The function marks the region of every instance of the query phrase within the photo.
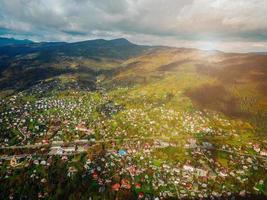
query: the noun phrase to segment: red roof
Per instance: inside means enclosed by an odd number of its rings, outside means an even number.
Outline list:
[[[112,185],[112,190],[117,191],[120,189],[120,184],[118,183],[116,183]]]
[[[144,193],[142,192],[141,191],[138,195],[138,198],[143,198],[144,197]]]
[[[138,189],[142,188],[141,187],[141,184],[139,183],[135,183],[135,187]]]
[[[98,177],[98,175],[96,171],[94,171],[92,175],[94,179],[97,179]]]
[[[126,180],[127,179],[122,179],[121,182],[121,186],[122,188],[131,189],[131,186],[130,181]]]

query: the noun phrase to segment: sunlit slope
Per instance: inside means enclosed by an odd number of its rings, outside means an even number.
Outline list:
[[[110,86],[112,82],[117,87],[130,87],[126,96],[131,97],[131,104],[137,102],[135,106],[141,106],[140,102],[146,98],[148,102],[154,102],[161,103],[173,109],[181,110],[192,109],[206,109],[219,112],[229,117],[242,119],[251,122],[260,133],[266,132],[267,90],[267,84],[266,80],[267,74],[267,57],[262,55],[242,54],[227,54],[219,52],[209,51],[203,51],[188,49],[174,49],[169,48],[155,51],[151,53],[127,60],[122,66],[115,76],[105,82]]]

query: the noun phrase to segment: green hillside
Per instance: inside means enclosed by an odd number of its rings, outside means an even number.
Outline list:
[[[267,59],[266,55],[225,53],[216,51],[204,51],[193,49],[139,46],[123,39],[109,41],[103,40],[88,41],[76,43],[42,44],[27,45],[23,54],[16,48],[1,54],[2,60],[0,86],[1,90],[0,125],[1,164],[0,169],[0,198],[4,199],[9,193],[16,199],[34,199],[38,197],[45,199],[184,199],[229,199],[233,198],[248,199],[264,199],[267,192],[267,95],[266,91]]]

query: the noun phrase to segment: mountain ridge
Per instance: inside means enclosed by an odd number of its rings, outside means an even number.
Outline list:
[[[32,41],[27,39],[19,40],[14,38],[10,38],[0,37],[0,48],[1,46],[12,45],[18,45],[31,44],[35,42]]]

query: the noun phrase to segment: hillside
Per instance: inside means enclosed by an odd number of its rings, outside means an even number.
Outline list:
[[[6,46],[19,45],[32,44],[33,42],[29,40],[19,40],[12,38],[4,38],[0,37],[0,47],[2,46]]]
[[[140,90],[140,93],[147,93],[150,99],[149,95],[156,96],[160,96],[164,95],[164,91],[172,93],[176,100],[168,102],[172,108],[179,104],[179,98],[189,98],[191,103],[195,106],[201,109],[208,109],[217,111],[231,117],[242,118],[247,120],[253,118],[254,123],[263,123],[258,125],[262,128],[263,133],[266,133],[267,128],[265,123],[266,119],[267,101],[267,84],[266,80],[267,70],[267,56],[248,54],[236,54],[204,51],[188,49],[165,49],[130,59],[123,64],[126,66],[108,81],[108,85],[114,83],[120,86],[125,85],[133,87]]]
[[[117,67],[125,60],[131,57],[150,51],[151,48],[147,46],[141,46],[133,44],[124,39],[109,40],[111,41],[103,40],[95,40],[72,43],[53,42],[51,43],[37,43],[21,45],[4,46],[0,48],[0,88],[8,90],[17,89],[25,89],[30,86],[31,86],[39,81],[52,77],[70,73],[80,75],[90,75],[93,73],[98,73],[99,70]]]
[[[267,56],[259,54],[242,54],[181,48],[143,46],[134,44],[124,39],[108,40],[97,40],[72,43],[38,43],[0,47],[1,67],[0,88],[1,92],[0,121],[0,156],[2,165],[0,167],[0,199],[10,194],[16,199],[20,198],[25,199],[29,198],[82,199],[96,198],[103,199],[160,199],[265,199],[267,194],[267,136]]]

